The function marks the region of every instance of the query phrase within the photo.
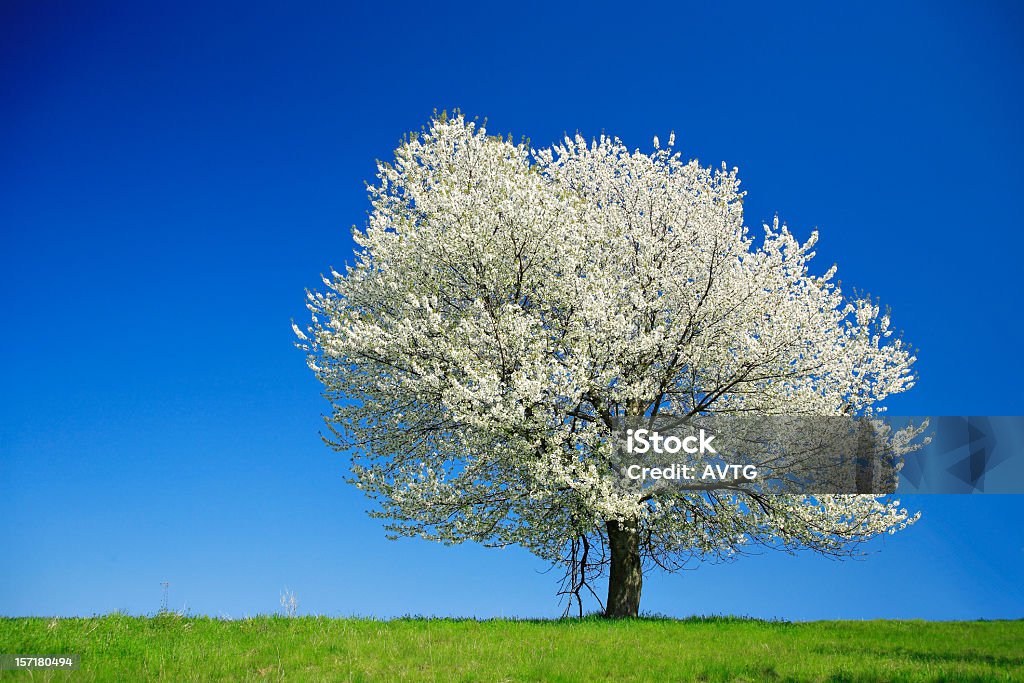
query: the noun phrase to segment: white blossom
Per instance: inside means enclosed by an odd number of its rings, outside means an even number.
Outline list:
[[[904,528],[918,518],[885,497],[847,495],[779,496],[757,503],[742,495],[662,489],[653,497],[617,486],[608,469],[612,420],[664,412],[836,415],[880,413],[885,397],[911,388],[914,357],[900,338],[891,339],[890,316],[866,298],[848,298],[834,280],[835,268],[818,277],[809,271],[817,233],[802,243],[776,218],[756,241],[744,223],[737,169],[708,169],[673,152],[674,134],[651,154],[630,151],[613,136],[589,142],[579,135],[538,151],[492,136],[460,116],[439,119],[397,148],[393,163],[379,163],[368,225],[354,234],[358,249],[354,264],[325,280],[326,291],[310,293],[309,359],[331,402],[331,443],[352,455],[354,481],[374,500],[392,535],[417,535],[450,543],[471,540],[498,546],[518,543],[548,561],[561,561],[570,540],[587,535],[599,543],[607,520],[635,522],[643,533],[645,558],[671,568],[696,555],[729,556],[751,544],[841,553],[867,538]]]

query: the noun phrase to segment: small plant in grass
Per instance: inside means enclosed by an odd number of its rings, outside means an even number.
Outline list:
[[[284,612],[287,617],[292,618],[296,616],[298,605],[298,600],[294,592],[285,587],[280,596],[280,603]]]

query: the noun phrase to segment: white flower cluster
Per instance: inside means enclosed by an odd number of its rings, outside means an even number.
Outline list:
[[[893,502],[866,496],[767,496],[661,489],[656,496],[620,486],[610,467],[610,435],[616,420],[659,413],[872,414],[886,396],[911,388],[913,356],[872,301],[847,299],[829,273],[819,277],[808,274],[817,234],[801,244],[777,219],[756,242],[743,224],[741,191],[736,169],[712,169],[681,160],[671,137],[651,154],[630,151],[617,139],[603,136],[589,143],[579,136],[542,151],[486,134],[485,129],[459,116],[440,118],[397,148],[393,163],[379,163],[368,226],[354,235],[360,250],[354,265],[324,280],[325,292],[307,294],[313,324],[295,331],[332,404],[332,444],[352,453],[354,481],[375,500],[392,533],[455,542],[470,539],[493,545],[519,544],[556,562],[570,538],[601,534],[608,519],[637,523],[646,557],[666,567],[675,556],[734,553],[750,542],[839,552],[860,540],[902,528],[915,519]]]

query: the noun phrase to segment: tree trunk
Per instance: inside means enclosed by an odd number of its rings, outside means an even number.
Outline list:
[[[639,537],[635,524],[623,523],[616,521],[608,521],[607,525],[611,562],[606,610],[606,616],[613,618],[630,617],[638,617],[642,583],[642,565],[639,550]]]

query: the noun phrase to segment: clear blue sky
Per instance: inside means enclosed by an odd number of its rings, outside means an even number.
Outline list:
[[[295,590],[303,613],[385,615],[409,614],[556,616],[555,577],[525,552],[386,541],[360,493],[341,482],[347,463],[319,442],[320,389],[292,343],[291,318],[304,319],[303,290],[351,256],[350,225],[363,223],[368,206],[363,184],[407,130],[418,129],[438,107],[489,118],[489,128],[549,144],[565,132],[612,133],[648,150],[652,136],[675,130],[684,155],[741,168],[748,224],[756,227],[778,212],[801,237],[820,227],[820,269],[838,261],[843,285],[865,288],[893,306],[895,324],[920,348],[919,386],[890,404],[893,414],[1022,414],[1021,198],[1024,181],[1024,15],[1017,2],[817,3],[514,4],[276,3],[67,3],[27,0],[0,7],[0,270],[5,328],[0,341],[0,614],[88,614],[118,609],[146,613],[159,609],[161,581],[170,581],[170,607],[233,617],[276,610],[282,588]],[[672,614],[727,613],[796,619],[894,617],[947,618],[1024,617],[1024,496],[928,496],[909,501],[924,513],[919,526],[875,546],[880,551],[857,563],[770,554],[647,581],[642,608]]]

